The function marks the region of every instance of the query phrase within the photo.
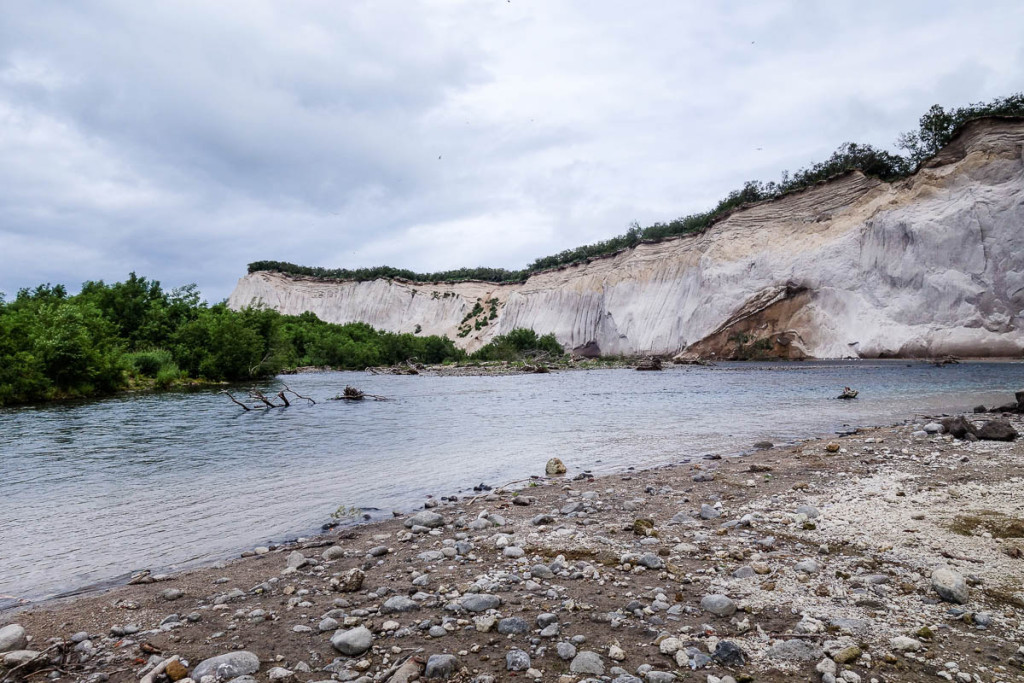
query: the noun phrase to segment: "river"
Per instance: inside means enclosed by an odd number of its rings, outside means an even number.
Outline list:
[[[735,456],[764,438],[778,444],[832,432],[844,426],[888,424],[918,415],[969,410],[978,403],[1004,404],[1024,385],[1023,363],[969,363],[940,367],[921,362],[724,363],[711,367],[671,367],[661,372],[612,370],[490,377],[375,376],[360,373],[321,373],[292,376],[264,385],[276,391],[282,381],[319,403],[246,413],[215,391],[161,393],[0,411],[0,595],[36,600],[116,581],[139,569],[172,570],[226,558],[252,547],[316,532],[338,507],[361,509],[374,518],[417,508],[428,495],[467,495],[478,482],[497,485],[542,472],[548,457],[559,456],[574,474],[586,469],[599,473],[691,461],[712,453]],[[356,402],[328,401],[348,384],[393,400]],[[861,391],[856,401],[833,400],[846,384]]]

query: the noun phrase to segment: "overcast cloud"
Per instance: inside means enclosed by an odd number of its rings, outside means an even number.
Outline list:
[[[52,281],[76,289],[86,279],[122,280],[132,269],[171,287],[195,281],[210,302],[225,298],[250,261],[268,259],[331,267],[390,265],[425,271],[480,265],[520,268],[538,257],[621,233],[633,219],[644,225],[705,209],[749,178],[767,180],[822,159],[845,140],[889,147],[933,103],[955,106],[1008,94],[1024,88],[1024,4],[1017,2],[751,2],[564,0],[408,0],[170,2],[32,0],[0,3],[0,292]]]

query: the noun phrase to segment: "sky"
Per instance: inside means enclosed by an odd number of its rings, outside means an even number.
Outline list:
[[[468,266],[523,268],[534,259],[625,232],[632,220],[646,225],[705,210],[749,179],[769,180],[824,159],[843,142],[856,141],[890,149],[932,104],[959,106],[1024,90],[1024,2],[873,1],[499,0],[189,1],[35,0],[0,3],[0,290],[10,297],[22,287],[61,282],[74,292],[86,280],[120,281],[133,271],[169,288],[195,282],[210,303],[226,298],[251,261],[276,260],[323,267],[395,266],[425,272]]]

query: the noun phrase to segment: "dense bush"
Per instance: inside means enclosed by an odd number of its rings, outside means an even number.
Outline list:
[[[126,358],[130,365],[140,376],[154,378],[158,375],[162,368],[166,367],[174,363],[173,355],[168,351],[163,349],[154,349],[146,351],[140,351],[127,354]]]
[[[325,365],[349,369],[402,362],[414,358],[430,364],[463,359],[466,355],[447,338],[380,332],[364,324],[335,325],[320,321],[315,315],[285,316],[263,307],[232,311],[223,303],[211,306],[201,301],[194,285],[165,292],[158,282],[131,274],[124,283],[86,282],[78,295],[69,296],[63,287],[46,285],[19,291],[13,302],[0,299],[0,405],[69,397],[83,397],[106,394],[134,385],[167,388],[183,378],[242,381],[271,376],[285,368],[300,365]]]
[[[623,235],[537,259],[522,271],[490,268],[469,268],[425,274],[385,266],[350,270],[300,266],[286,262],[260,261],[249,264],[249,272],[267,271],[329,279],[364,280],[395,278],[423,282],[478,280],[497,282],[523,281],[533,273],[615,253],[646,241],[658,241],[669,237],[700,233],[741,205],[772,199],[812,186],[821,181],[854,170],[888,181],[906,177],[953,139],[967,121],[988,116],[1024,117],[1024,92],[987,102],[949,110],[935,104],[919,121],[918,130],[900,135],[896,145],[906,154],[895,154],[864,144],[845,142],[826,160],[791,174],[784,172],[779,182],[748,181],[741,189],[731,192],[711,210],[644,227],[634,222]]]
[[[488,361],[512,361],[527,358],[534,358],[545,357],[554,359],[564,355],[564,350],[553,334],[538,336],[534,330],[526,328],[517,328],[504,335],[499,335],[493,338],[491,342],[482,347],[471,356],[473,360]]]

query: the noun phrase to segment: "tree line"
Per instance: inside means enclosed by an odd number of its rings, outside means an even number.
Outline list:
[[[1024,117],[1024,92],[989,101],[946,110],[936,103],[919,120],[918,130],[899,135],[896,145],[903,153],[892,153],[869,145],[850,142],[843,143],[829,158],[793,173],[784,171],[779,181],[749,181],[741,188],[730,193],[709,211],[691,214],[666,223],[660,222],[644,227],[634,221],[622,235],[538,259],[522,270],[480,267],[425,273],[385,266],[355,269],[333,269],[303,266],[279,261],[259,261],[249,264],[248,272],[268,271],[326,279],[353,280],[370,280],[380,278],[394,278],[420,282],[447,282],[477,280],[503,283],[523,281],[536,272],[578,263],[634,247],[643,242],[655,242],[671,237],[700,233],[742,205],[773,199],[811,186],[840,174],[855,171],[890,182],[909,176],[953,139],[967,121],[990,116]]]
[[[286,369],[303,366],[327,366],[338,369],[360,370],[372,366],[397,364],[412,359],[429,364],[464,361],[470,358],[448,338],[379,331],[364,323],[335,324],[324,322],[311,313],[290,317],[267,308],[251,307],[235,312],[222,303],[207,305],[194,284],[169,290],[133,272],[124,282],[107,284],[102,281],[86,281],[78,294],[69,295],[64,286],[46,284],[20,290],[10,302],[0,295],[0,405],[102,395],[133,388],[166,388],[197,380],[240,382],[270,377]],[[531,345],[560,356],[563,350],[551,334],[539,339],[533,330],[515,330],[510,340],[500,337],[473,356],[481,360],[511,360],[531,352]]]

